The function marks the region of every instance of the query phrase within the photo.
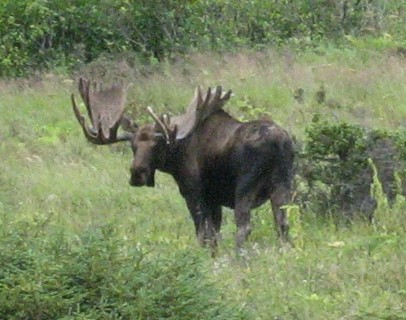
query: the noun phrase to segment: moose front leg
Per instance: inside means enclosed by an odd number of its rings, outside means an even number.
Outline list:
[[[222,220],[222,210],[221,206],[217,205],[211,205],[208,209],[204,229],[204,240],[205,244],[209,244],[212,250],[212,256],[215,256],[217,252],[218,242],[221,238],[220,232]]]
[[[217,247],[217,241],[216,234],[219,232],[221,223],[221,207],[219,211],[216,207],[215,209],[208,205],[198,197],[188,197],[186,200],[188,208],[194,222],[196,234],[199,242],[202,246],[208,245],[213,248],[213,249]]]
[[[194,223],[195,227],[195,232],[200,244],[203,237],[204,226],[204,213],[201,205],[198,200],[191,197],[186,199],[187,206]]]
[[[216,238],[220,237],[220,232],[222,220],[222,210],[221,206],[220,206],[215,205],[211,207],[211,214],[213,227],[216,234]]]

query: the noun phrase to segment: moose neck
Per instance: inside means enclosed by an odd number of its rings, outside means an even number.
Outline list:
[[[188,168],[188,171],[194,166],[191,164],[197,161],[207,153],[219,149],[218,145],[226,145],[228,140],[233,136],[232,134],[242,123],[233,118],[223,110],[219,110],[209,118],[204,121],[194,132],[184,139],[174,141],[173,143],[165,146],[164,158],[160,163],[157,169],[163,172],[170,174],[176,178],[179,176],[188,175],[192,172],[186,172],[184,168]]]
[[[170,174],[173,176],[178,172],[180,164],[182,163],[182,159],[184,147],[184,143],[180,142],[173,142],[173,144],[169,144],[165,146],[165,150],[162,155],[163,159],[159,163],[156,169],[163,172]]]

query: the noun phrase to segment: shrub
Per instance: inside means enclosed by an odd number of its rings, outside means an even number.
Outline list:
[[[137,0],[133,1],[123,0],[76,0],[72,1],[56,0],[52,1],[36,0],[2,0],[0,6],[0,76],[17,76],[26,75],[38,69],[42,70],[59,66],[71,68],[104,56],[116,57],[124,53],[140,55],[148,59],[158,59],[171,58],[191,50],[232,50],[247,46],[260,48],[266,46],[284,43],[292,43],[310,45],[326,39],[334,40],[341,39],[345,35],[380,35],[384,34],[404,36],[403,19],[406,5],[402,2],[393,0],[386,1],[384,6],[378,1],[363,0],[354,2],[344,1],[340,4],[336,1],[315,0],[311,1],[272,1],[250,0],[240,1],[218,0],[202,0],[188,1],[166,0],[153,1]]]
[[[204,260],[190,252],[176,252],[154,256],[153,253],[146,254],[143,249],[119,237],[111,226],[89,231],[71,240],[62,231],[42,232],[43,225],[36,226],[28,223],[17,223],[1,235],[0,256],[0,319],[58,319],[62,318],[89,319],[244,319],[248,317],[236,303],[211,281],[203,271]]]
[[[357,212],[364,212],[370,219],[376,206],[376,201],[371,194],[370,188],[373,181],[373,169],[369,161],[376,167],[383,190],[390,204],[395,200],[396,194],[400,193],[404,194],[405,188],[398,183],[399,179],[403,184],[405,179],[406,159],[405,149],[406,141],[406,132],[402,131],[376,130],[370,130],[345,122],[337,122],[331,123],[326,120],[322,120],[319,114],[315,114],[312,123],[305,129],[305,139],[303,143],[303,149],[299,151],[298,174],[306,186],[300,190],[298,199],[304,206],[311,207],[317,212],[328,213],[340,210],[350,217]]]

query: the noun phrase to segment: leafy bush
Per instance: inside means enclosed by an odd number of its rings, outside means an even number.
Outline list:
[[[250,0],[241,1],[219,0],[202,0],[188,1],[166,0],[153,1],[103,0],[46,1],[42,0],[5,0],[0,3],[0,76],[15,76],[26,75],[34,70],[51,68],[60,66],[69,68],[94,60],[103,55],[114,56],[125,54],[137,54],[149,59],[157,59],[170,58],[191,50],[232,50],[243,46],[260,47],[289,42],[309,45],[320,40],[342,38],[343,35],[384,34],[404,36],[403,19],[406,5],[402,1],[389,0],[383,5],[378,1],[361,0],[353,2],[345,1],[341,3],[323,0],[307,1],[272,1]]]
[[[17,223],[1,233],[0,250],[0,319],[7,319],[132,319],[244,319],[248,317],[237,304],[211,282],[203,271],[204,260],[189,252],[175,252],[165,255],[154,256],[152,253],[146,254],[143,249],[119,237],[112,227],[107,226],[96,230],[91,230],[74,239],[69,239],[64,232],[44,230],[44,222],[39,218],[38,223]]]
[[[376,130],[369,131],[362,127],[344,122],[331,123],[326,120],[322,120],[319,114],[315,114],[312,122],[305,130],[306,134],[303,149],[300,151],[298,173],[306,185],[300,192],[299,201],[308,206],[313,206],[316,211],[328,213],[339,209],[351,216],[356,212],[364,212],[370,219],[376,206],[376,201],[371,194],[370,188],[373,181],[374,168],[371,163],[377,168],[378,177],[389,203],[393,203],[398,192],[404,194],[405,188],[399,184],[399,180],[404,183],[405,179],[406,159],[405,149],[406,143],[406,132],[402,131]]]

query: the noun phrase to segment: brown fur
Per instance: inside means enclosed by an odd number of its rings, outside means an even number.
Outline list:
[[[154,170],[160,170],[173,176],[179,187],[180,192],[185,199],[195,225],[196,233],[201,243],[209,243],[215,247],[222,220],[221,206],[226,206],[234,209],[237,228],[236,241],[239,248],[251,232],[250,217],[250,210],[264,203],[267,199],[271,200],[275,218],[275,223],[278,234],[285,241],[288,236],[288,224],[285,212],[282,208],[290,199],[293,158],[293,143],[287,132],[271,121],[238,122],[221,109],[213,114],[197,127],[193,133],[184,139],[168,144],[160,137],[155,137],[158,129],[153,125],[148,125],[139,129],[132,142],[134,153],[130,184],[134,186],[148,185],[147,181],[153,181]],[[146,131],[150,132],[149,137],[154,137],[152,141],[142,141]]]
[[[208,243],[215,249],[217,242],[217,235],[220,231],[223,205],[234,209],[237,229],[236,238],[237,248],[241,246],[251,232],[250,210],[262,204],[267,200],[271,200],[277,232],[282,240],[288,240],[288,221],[283,207],[290,199],[290,194],[294,151],[292,141],[287,132],[272,121],[262,120],[243,123],[233,118],[221,109],[231,96],[231,90],[224,92],[220,86],[203,93],[200,87],[196,89],[194,98],[185,114],[170,118],[166,116],[158,117],[150,107],[146,108],[156,123],[139,127],[128,118],[123,116],[126,92],[119,84],[107,89],[97,88],[89,80],[79,79],[79,91],[87,109],[92,126],[87,126],[84,117],[80,112],[72,95],[73,110],[86,138],[94,144],[108,144],[122,141],[131,140],[134,157],[131,168],[130,185],[135,186],[155,186],[155,171],[160,170],[173,176],[192,216],[199,241],[203,244]],[[118,134],[119,125],[125,130],[125,134]]]

